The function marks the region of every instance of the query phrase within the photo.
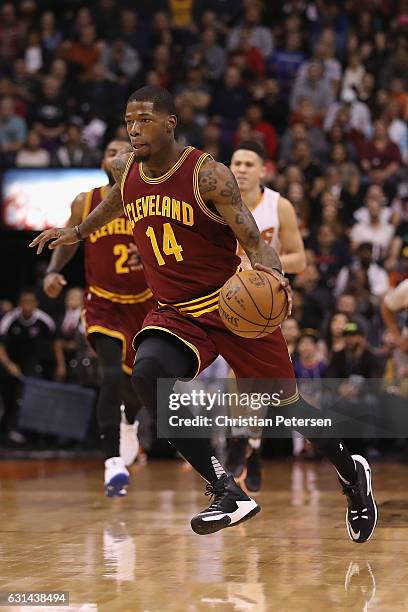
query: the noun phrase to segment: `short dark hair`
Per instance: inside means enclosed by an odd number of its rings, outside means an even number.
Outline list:
[[[175,105],[173,97],[170,92],[163,88],[158,86],[150,85],[152,86],[145,86],[133,92],[129,97],[127,103],[134,101],[145,101],[153,103],[153,109],[157,111],[166,113],[170,115],[175,115],[176,113]]]
[[[266,161],[266,154],[265,149],[259,141],[255,140],[247,140],[241,142],[235,147],[234,152],[240,150],[247,150],[251,151],[255,153],[260,157],[262,161]]]

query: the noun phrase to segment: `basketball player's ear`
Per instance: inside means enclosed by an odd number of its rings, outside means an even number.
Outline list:
[[[168,133],[169,132],[174,131],[177,125],[177,117],[174,115],[169,115],[167,119],[166,129]]]

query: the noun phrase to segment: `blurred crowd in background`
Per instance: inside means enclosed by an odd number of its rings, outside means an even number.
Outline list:
[[[175,95],[179,119],[176,135],[180,143],[201,148],[228,165],[233,149],[241,140],[260,139],[267,153],[266,184],[288,198],[295,207],[307,251],[307,270],[293,279],[294,305],[292,317],[283,326],[299,377],[385,377],[385,385],[394,395],[408,396],[408,345],[402,333],[385,329],[379,309],[384,295],[408,277],[408,5],[404,0],[317,1],[201,0],[100,0],[95,2],[22,0],[0,4],[0,167],[98,167],[104,146],[111,137],[127,138],[122,115],[128,94],[143,84],[159,84]],[[40,376],[82,382],[71,362],[93,364],[88,347],[77,339],[79,355],[72,355],[73,341],[63,337],[70,328],[80,332],[80,290],[69,293],[59,325],[40,317],[47,340],[41,349],[54,369],[31,364]],[[10,329],[3,325],[3,348]],[[3,302],[3,313],[14,306]],[[19,374],[6,367],[8,377]],[[21,371],[28,366],[15,362]]]

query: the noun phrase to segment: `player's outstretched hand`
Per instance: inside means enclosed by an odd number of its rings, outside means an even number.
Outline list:
[[[137,248],[135,243],[130,242],[128,245],[128,259],[127,264],[132,272],[141,270],[142,268],[141,259]]]
[[[276,278],[280,283],[281,287],[285,290],[287,296],[288,302],[288,310],[286,318],[291,317],[292,307],[292,290],[289,281],[285,276],[281,274],[276,270],[263,265],[257,262],[254,267],[255,269],[263,271],[270,274]]]
[[[46,295],[50,298],[56,298],[62,291],[63,287],[67,285],[67,282],[63,275],[57,272],[50,272],[45,275],[43,282],[43,289]]]
[[[37,254],[40,254],[48,241],[53,240],[49,245],[49,249],[52,250],[61,245],[67,245],[74,244],[79,241],[74,227],[69,227],[67,228],[55,228],[44,231],[35,238],[29,245],[32,248],[38,245]]]

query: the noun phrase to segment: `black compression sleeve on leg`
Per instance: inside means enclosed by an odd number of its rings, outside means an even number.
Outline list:
[[[342,480],[347,484],[354,484],[357,478],[357,474],[354,461],[344,443],[338,439],[321,437],[317,438],[308,436],[306,436],[315,448],[332,463]],[[301,396],[298,401],[291,405],[302,417],[309,418],[315,418],[319,417],[319,410],[310,404]],[[294,429],[303,435],[305,434],[300,427]]]
[[[131,377],[123,373],[122,386],[122,394],[125,407],[125,411],[126,419],[129,424],[133,424],[137,417],[138,413],[142,406],[142,405],[138,396],[135,392],[132,385]]]
[[[132,385],[137,392],[142,403],[146,407],[155,422],[157,418],[157,379],[167,379],[168,395],[172,392],[176,380],[191,377],[196,369],[196,357],[192,350],[185,345],[179,340],[166,333],[158,332],[143,339],[138,349],[132,377]],[[208,482],[214,483],[217,479],[212,460],[211,447],[208,439],[204,438],[189,439],[185,438],[173,438],[168,440],[200,474]],[[186,417],[194,416],[185,408],[181,408],[179,411],[180,417],[183,411]]]
[[[96,351],[102,372],[102,383],[97,403],[97,417],[106,459],[119,456],[120,430],[120,422],[121,418],[120,409],[122,398],[122,384],[123,376],[121,364],[122,358],[122,345],[119,340],[98,333],[92,335],[92,341]]]

